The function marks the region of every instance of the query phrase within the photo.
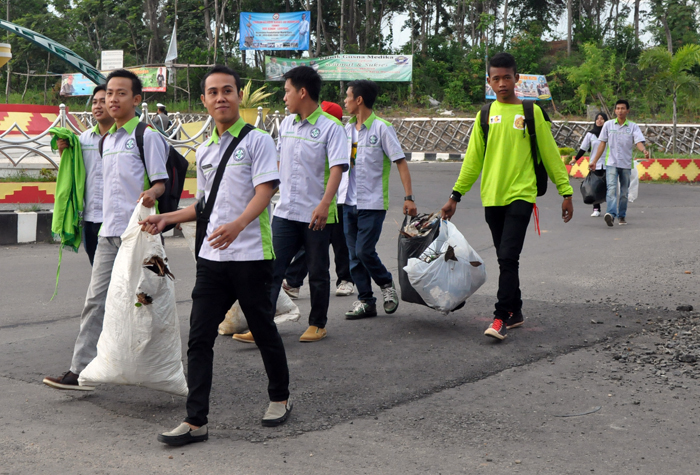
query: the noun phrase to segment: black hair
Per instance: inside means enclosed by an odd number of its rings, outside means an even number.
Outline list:
[[[202,79],[200,85],[202,93],[203,95],[205,92],[206,82],[207,78],[213,74],[221,73],[232,76],[235,81],[238,94],[242,89],[242,81],[239,74],[235,71],[227,66],[221,65],[216,65],[208,71]]]
[[[348,83],[348,88],[352,88],[353,96],[355,99],[362,96],[365,106],[371,109],[375,102],[379,91],[379,87],[375,82],[368,80],[355,80]]]
[[[489,75],[491,67],[500,68],[508,68],[513,70],[513,75],[517,74],[517,67],[515,59],[511,54],[503,52],[498,53],[489,59],[488,65],[488,69]]]
[[[620,104],[624,104],[628,110],[630,109],[630,105],[628,101],[625,99],[620,99],[615,103],[615,107],[616,106]]]
[[[316,70],[308,66],[299,66],[290,70],[283,75],[284,80],[290,80],[294,88],[298,90],[305,88],[311,99],[317,102],[319,98],[321,89],[322,81],[321,77]]]
[[[133,96],[142,95],[142,83],[140,79],[132,72],[125,69],[118,69],[113,71],[107,76],[105,84],[108,85],[109,81],[113,78],[126,78],[132,80],[132,90]]]
[[[97,94],[98,92],[102,91],[106,91],[106,83],[104,84],[100,84],[96,86],[93,90],[93,96]]]

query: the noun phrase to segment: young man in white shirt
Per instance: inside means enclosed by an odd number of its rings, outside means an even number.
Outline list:
[[[311,295],[311,310],[309,316],[309,327],[299,340],[303,342],[314,342],[325,338],[330,289],[329,250],[330,229],[325,225],[337,223],[336,195],[343,171],[348,170],[349,158],[349,147],[341,122],[336,118],[322,110],[318,103],[321,86],[321,77],[312,67],[300,66],[285,73],[285,102],[291,114],[281,122],[277,147],[280,173],[280,198],[275,209],[272,226],[274,248],[276,256],[271,297],[274,309],[286,270],[294,256],[302,246],[306,249],[306,260],[309,272],[309,283]]]
[[[279,181],[274,141],[265,131],[255,129],[245,135],[230,156],[223,174],[207,227],[206,235],[197,259],[197,278],[192,294],[193,298],[188,347],[188,378],[187,417],[176,429],[159,435],[158,440],[168,445],[177,446],[209,439],[207,427],[213,366],[213,345],[218,334],[217,330],[228,309],[238,300],[263,359],[269,382],[268,393],[271,402],[262,420],[263,426],[278,426],[286,420],[292,408],[289,398],[289,376],[284,346],[274,321],[274,307],[269,299],[274,256],[268,207]],[[210,140],[199,147],[196,152],[197,174],[197,197],[209,200],[217,170],[227,149],[240,135],[246,124],[239,114],[239,105],[243,95],[240,76],[231,69],[219,65],[210,70],[202,81],[202,102],[217,125]],[[171,213],[152,216],[142,222],[144,230],[156,235],[168,225],[197,220],[196,204]]]
[[[86,174],[84,205],[84,247],[92,266],[98,240],[98,233],[102,223],[103,179],[102,158],[99,154],[99,143],[101,139],[114,124],[114,119],[108,114],[106,104],[106,85],[99,85],[94,88],[92,100],[92,114],[97,123],[95,126],[83,132],[79,137]],[[68,140],[58,139],[57,144],[60,155],[69,145]]]
[[[115,122],[104,137],[102,158],[103,174],[103,221],[99,234],[90,283],[81,317],[79,333],[74,348],[70,370],[60,377],[46,377],[42,382],[57,389],[93,391],[93,387],[78,385],[78,375],[97,354],[97,344],[102,328],[107,293],[111,278],[112,269],[121,241],[120,237],[125,230],[138,201],[142,199],[145,207],[153,207],[165,190],[165,182],[168,177],[166,167],[168,146],[158,132],[148,129],[144,135],[144,161],[140,156],[134,133],[138,120],[135,114],[136,108],[140,106],[142,98],[142,84],[136,75],[124,69],[114,70],[106,79],[106,103],[109,114]]]
[[[346,319],[353,320],[377,316],[376,301],[372,291],[372,280],[380,287],[383,299],[383,309],[389,315],[397,310],[399,302],[392,275],[382,263],[376,251],[376,246],[379,239],[389,203],[389,176],[392,163],[396,163],[405,192],[403,212],[412,216],[418,214],[413,195],[411,178],[406,159],[392,124],[376,116],[372,108],[378,94],[378,86],[370,80],[357,80],[349,83],[346,93],[345,105],[348,112],[354,116],[344,128],[352,144],[353,158],[349,175],[346,201],[344,207],[344,224],[347,243],[350,254],[350,271],[358,291],[358,300],[353,304],[353,308],[345,314]]]
[[[605,161],[607,188],[605,221],[609,228],[613,226],[616,217],[619,225],[627,225],[626,214],[628,202],[628,193],[632,167],[634,166],[633,151],[635,147],[644,153],[645,159],[649,159],[649,153],[645,146],[645,139],[641,130],[637,124],[627,119],[630,106],[627,100],[621,99],[616,102],[615,109],[616,119],[607,121],[600,132],[599,139],[600,143],[594,157],[590,162],[589,169],[595,171],[597,163],[605,151]],[[618,180],[620,189],[619,208],[617,201],[617,192]]]

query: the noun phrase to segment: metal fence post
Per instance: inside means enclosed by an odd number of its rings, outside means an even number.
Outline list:
[[[145,122],[147,124],[151,123],[150,122],[148,112],[148,106],[146,102],[143,102],[141,106],[142,108],[142,115],[140,119],[141,122]]]
[[[66,108],[65,104],[61,103],[59,106],[60,125],[63,129],[64,128],[66,127],[67,117],[66,112]]]

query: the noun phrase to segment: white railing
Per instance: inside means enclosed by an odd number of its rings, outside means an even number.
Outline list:
[[[464,153],[475,122],[473,118],[390,118],[405,152],[449,152]],[[60,160],[57,153],[51,151],[49,132],[50,127],[67,127],[79,135],[82,131],[70,121],[64,104],[60,104],[58,116],[48,129],[35,136],[31,136],[21,129],[16,122],[0,136],[0,174],[13,170],[31,170],[37,173],[42,168],[50,167],[58,170]],[[185,155],[206,141],[212,135],[214,123],[211,117],[206,114],[176,112],[168,115],[172,124],[164,133],[165,140],[179,149]],[[591,126],[591,122],[569,121],[552,121],[552,132],[559,146],[566,146],[577,149],[585,133]],[[677,151],[681,154],[700,153],[700,126],[696,124],[678,124],[677,129]],[[648,144],[654,144],[659,151],[670,152],[672,145],[670,124],[640,124]],[[284,114],[277,110],[263,118],[263,108],[258,106],[258,114],[254,125],[268,132],[276,140],[281,122],[289,113],[285,107]],[[86,128],[94,127],[95,121],[90,112],[72,112],[72,116]],[[144,102],[141,108],[140,120],[152,126],[155,114],[148,111],[148,104]],[[187,130],[186,124],[202,122],[201,128],[197,132]],[[9,139],[14,130],[23,136],[17,140]]]

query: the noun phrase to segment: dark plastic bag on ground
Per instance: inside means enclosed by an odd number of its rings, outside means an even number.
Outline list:
[[[607,185],[605,176],[601,177],[590,171],[589,173],[581,184],[580,188],[583,198],[585,204],[589,205],[602,203],[606,201]]]
[[[407,214],[402,224],[398,239],[398,267],[400,292],[402,301],[428,306],[422,298],[411,285],[404,267],[408,264],[408,258],[418,258],[439,235],[440,223],[439,215],[428,227],[430,231],[425,234],[414,236],[409,236],[403,231],[407,224],[415,220],[421,219],[425,219],[427,215],[421,215],[411,219]]]

